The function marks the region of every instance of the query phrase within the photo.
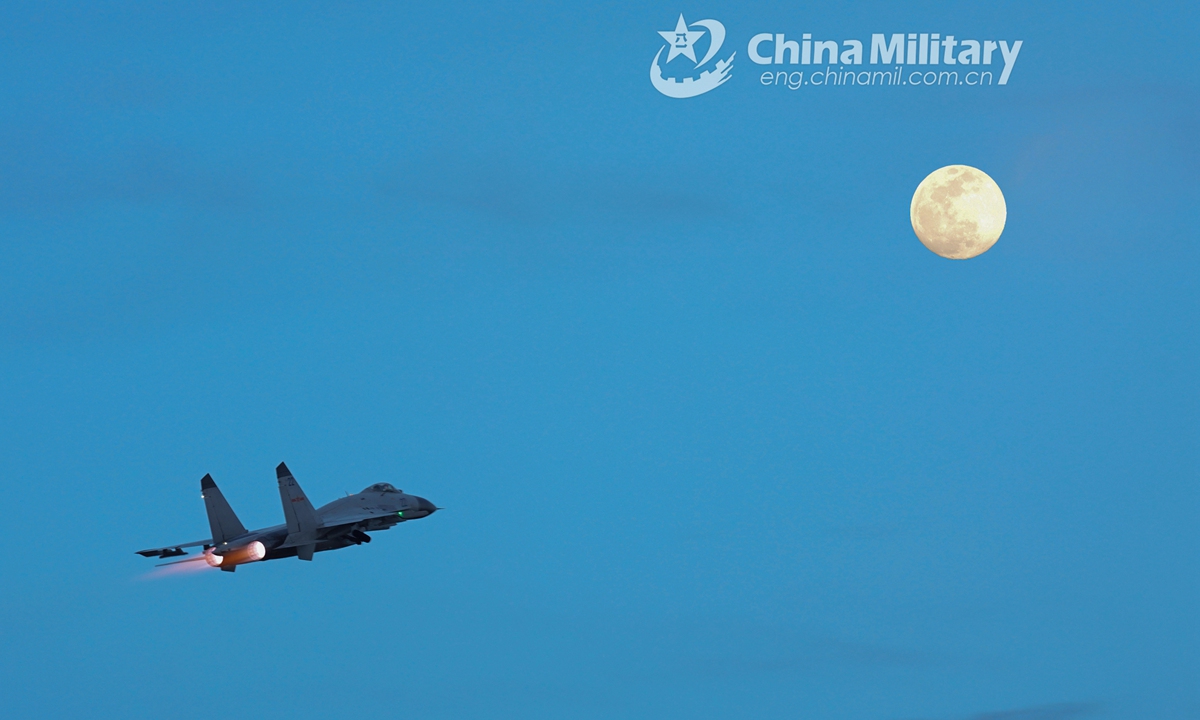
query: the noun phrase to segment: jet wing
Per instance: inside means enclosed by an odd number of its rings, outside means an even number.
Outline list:
[[[334,510],[320,516],[323,528],[330,528],[364,521],[377,518],[394,518],[398,521],[403,519],[403,515],[396,512],[379,508],[347,508]]]
[[[205,539],[186,543],[137,551],[138,554],[144,557],[154,557],[163,558],[180,556],[188,554],[181,548],[209,545],[213,544],[212,539]]]

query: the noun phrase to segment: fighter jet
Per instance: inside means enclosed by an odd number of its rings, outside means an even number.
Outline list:
[[[388,483],[375,483],[357,494],[340,498],[317,509],[310,502],[285,464],[276,467],[279,488],[286,524],[247,532],[210,475],[206,474],[200,482],[212,536],[208,539],[138,551],[143,557],[170,558],[189,554],[183,548],[203,546],[200,556],[163,564],[203,561],[223,571],[234,572],[238,565],[293,556],[311,562],[314,553],[367,543],[372,539],[366,532],[385,530],[402,522],[427,517],[439,509],[426,499],[404,493]]]

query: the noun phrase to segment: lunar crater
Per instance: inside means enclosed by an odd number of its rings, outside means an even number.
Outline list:
[[[992,178],[982,171],[969,166],[952,165],[933,171],[921,182],[914,194],[910,209],[910,218],[915,234],[929,250],[943,257],[954,259],[968,259],[979,255],[991,248],[1002,233],[1006,219],[1006,207],[1002,192]]]

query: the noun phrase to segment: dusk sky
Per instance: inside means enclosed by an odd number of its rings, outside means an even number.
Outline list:
[[[0,8],[0,474],[8,538],[0,558],[0,717],[97,719],[516,718],[732,718],[890,720],[1200,719],[1200,292],[1200,5],[1193,3],[347,3],[8,3]],[[164,573],[134,551],[210,537],[198,481],[210,472],[247,527],[283,522],[273,467],[284,460],[316,505],[384,481],[446,509],[377,534],[369,545],[219,571]],[[1023,44],[1005,86],[764,87],[746,44],[758,32],[869,42],[872,33],[928,33]],[[1008,225],[993,249],[971,260],[944,260],[923,247],[909,223],[909,201],[925,175],[952,163],[983,169],[1005,193]],[[730,80],[698,98],[664,98],[647,72],[679,17],[723,23]],[[677,76],[699,71],[682,55],[666,65]]]

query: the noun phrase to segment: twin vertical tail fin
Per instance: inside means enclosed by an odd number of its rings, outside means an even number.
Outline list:
[[[246,530],[213,480],[210,474],[206,474],[201,481],[202,496],[204,500],[214,544],[218,545],[246,533]]]
[[[285,463],[280,463],[277,467],[277,476],[282,504],[289,535],[288,543],[296,543],[298,557],[303,560],[311,560],[314,552],[319,519],[313,506],[295,480]]]

